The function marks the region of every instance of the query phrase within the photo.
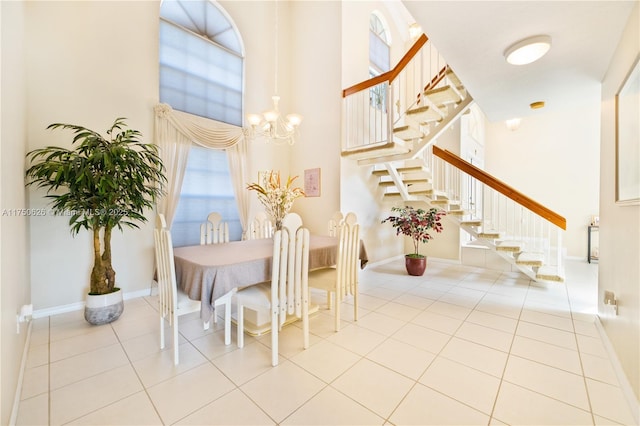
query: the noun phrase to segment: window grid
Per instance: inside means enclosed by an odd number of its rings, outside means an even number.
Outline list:
[[[242,125],[243,99],[243,57],[239,51],[240,41],[235,29],[216,5],[208,1],[180,0],[164,0],[161,12],[159,35],[160,42],[159,55],[160,74],[159,83],[160,101],[169,104],[174,109],[238,126]],[[215,211],[220,213],[229,226],[230,240],[241,240],[242,232],[226,152],[192,145],[183,180],[180,198],[171,228],[173,242],[176,247],[200,244],[200,225],[205,222],[209,213]]]
[[[386,30],[380,18],[376,13],[372,13],[370,17],[369,46],[369,74],[370,78],[375,77],[390,70],[390,47],[388,43]],[[386,112],[386,98],[387,96],[384,85],[378,85],[369,89],[370,107]]]

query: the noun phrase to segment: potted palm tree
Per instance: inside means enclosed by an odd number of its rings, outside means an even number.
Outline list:
[[[72,149],[51,146],[31,151],[26,155],[31,166],[26,170],[27,184],[46,189],[54,214],[68,215],[70,229],[73,236],[83,229],[93,233],[93,266],[90,277],[90,287],[85,308],[85,319],[92,324],[103,324],[116,320],[123,311],[122,293],[116,285],[116,273],[112,265],[111,235],[114,228],[121,230],[125,227],[137,228],[147,220],[144,214],[145,209],[152,208],[166,181],[163,164],[158,154],[156,145],[141,142],[141,133],[136,130],[128,129],[124,118],[117,118],[104,137],[99,133],[78,125],[56,123],[49,125],[46,129],[67,129],[73,131]]]
[[[427,243],[435,237],[429,232],[434,231],[438,233],[442,232],[443,228],[441,220],[447,214],[444,210],[433,208],[427,210],[421,209],[416,209],[410,206],[394,207],[390,210],[396,214],[388,217],[382,221],[382,223],[389,222],[396,230],[396,235],[403,235],[411,237],[413,243],[414,249],[413,253],[405,254],[405,265],[409,275],[422,276],[426,268],[426,256],[419,254],[420,243]]]

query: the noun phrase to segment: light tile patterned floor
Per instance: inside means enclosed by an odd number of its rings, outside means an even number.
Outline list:
[[[127,300],[124,316],[110,325],[95,327],[86,324],[81,311],[34,320],[17,425],[71,424],[298,425],[339,425],[462,424],[466,425],[541,424],[634,424],[634,420],[594,323],[597,266],[569,260],[566,284],[540,285],[517,273],[487,270],[431,260],[424,277],[407,276],[400,261],[368,268],[361,272],[360,318],[354,323],[352,304],[342,304],[343,330],[333,332],[333,314],[324,308],[324,295],[313,294],[322,309],[311,320],[311,348],[302,351],[301,329],[295,324],[286,327],[281,334],[280,365],[274,369],[270,365],[270,337],[248,338],[244,350],[235,347],[235,329],[232,346],[224,346],[221,325],[204,332],[196,315],[180,318],[180,365],[174,368],[170,340],[166,350],[160,351],[155,297]]]

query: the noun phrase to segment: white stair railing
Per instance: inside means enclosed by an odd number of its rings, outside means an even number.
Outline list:
[[[563,258],[562,237],[566,223],[563,218],[543,207],[481,171],[468,163],[465,172],[457,166],[466,162],[458,158],[457,165],[452,164],[438,155],[433,155],[432,160],[433,187],[436,191],[434,199],[439,197],[446,198],[449,204],[464,211],[463,215],[449,216],[460,222],[460,226],[484,245],[494,249],[505,258],[511,258],[518,267],[533,278],[542,279],[556,279],[563,276],[564,265]],[[456,157],[436,147],[434,149],[448,154],[451,158]]]
[[[441,76],[437,81],[431,76],[437,76],[446,67],[446,63],[424,34],[423,34],[406,54],[392,70],[343,90],[345,126],[342,151],[346,151],[393,141],[393,128],[403,123],[406,111],[417,104],[426,87],[437,87],[444,84],[446,79]]]
[[[389,85],[386,81],[354,93],[345,98],[344,103],[345,123],[346,136],[344,139],[343,151],[370,145],[375,145],[389,140],[389,131],[392,127],[393,114],[388,114],[389,108],[388,101],[389,97]]]

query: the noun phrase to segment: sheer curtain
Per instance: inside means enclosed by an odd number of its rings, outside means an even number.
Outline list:
[[[247,139],[242,128],[213,120],[174,110],[168,104],[159,104],[154,108],[155,114],[155,135],[156,143],[160,149],[160,155],[166,168],[167,180],[166,195],[158,202],[158,212],[164,214],[167,222],[167,226],[170,227],[174,217],[179,198],[191,143],[195,143],[208,148],[226,150],[235,193],[238,211],[243,230],[246,230],[248,219],[249,193],[245,190],[246,174]]]

